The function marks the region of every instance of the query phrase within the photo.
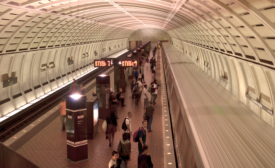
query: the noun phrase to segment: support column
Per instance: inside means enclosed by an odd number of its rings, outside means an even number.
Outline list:
[[[87,117],[86,100],[86,96],[80,95],[71,95],[66,98],[66,121],[67,143],[67,158],[70,160],[75,161],[79,161],[83,160],[88,159],[88,151],[87,130]]]

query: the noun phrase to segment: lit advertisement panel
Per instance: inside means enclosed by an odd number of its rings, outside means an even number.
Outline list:
[[[94,114],[93,120],[94,118],[94,126],[97,124],[98,120],[98,101],[96,101],[93,106],[94,111],[93,116]]]

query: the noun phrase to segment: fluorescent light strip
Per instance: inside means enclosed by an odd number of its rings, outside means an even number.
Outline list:
[[[21,107],[20,107],[17,109],[0,118],[0,123],[5,120],[14,115],[29,107],[34,104],[50,95],[55,92],[59,90],[72,83],[74,81],[72,80],[57,88],[52,91],[49,92],[34,100]],[[77,79],[76,80],[80,78],[97,69],[97,67],[73,79]]]
[[[145,26],[147,27],[149,27],[137,18],[125,10],[125,9],[118,5],[114,2],[111,0],[105,0],[107,1],[115,7],[123,12],[128,15],[135,19],[141,23]]]

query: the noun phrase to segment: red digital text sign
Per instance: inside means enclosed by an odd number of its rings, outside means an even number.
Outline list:
[[[136,59],[135,61],[129,60],[121,60],[121,66],[124,67],[137,67],[138,63]]]
[[[108,67],[112,66],[111,61],[112,60],[106,60],[108,61],[102,60],[94,60],[94,67]]]

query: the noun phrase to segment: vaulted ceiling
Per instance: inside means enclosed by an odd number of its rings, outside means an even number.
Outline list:
[[[271,0],[164,0],[0,0],[0,50],[1,54],[46,48],[67,46],[128,37],[136,30],[144,28],[155,28],[162,29],[169,33],[171,37],[183,40],[190,43],[252,61],[269,66],[274,66],[275,38],[275,2]]]

